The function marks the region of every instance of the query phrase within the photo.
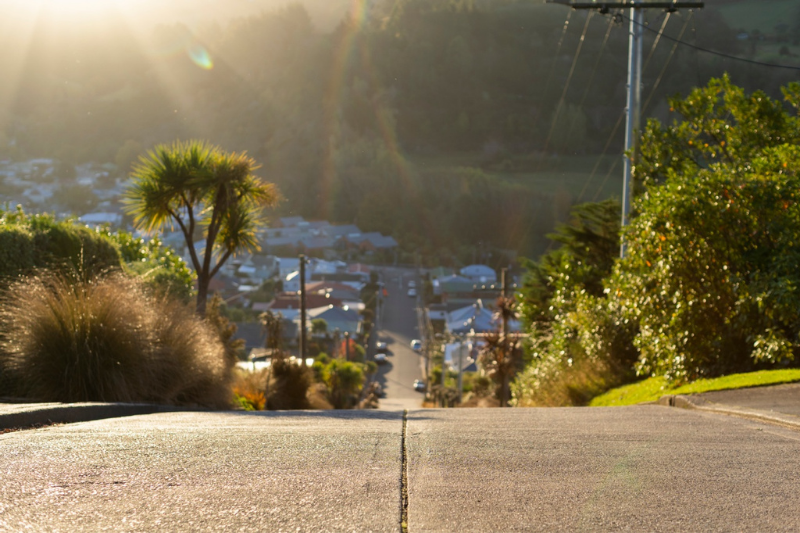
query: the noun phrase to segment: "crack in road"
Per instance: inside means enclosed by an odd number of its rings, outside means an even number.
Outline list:
[[[406,409],[403,414],[401,441],[401,517],[400,524],[402,533],[408,533],[408,462],[407,439],[407,420],[408,410]]]

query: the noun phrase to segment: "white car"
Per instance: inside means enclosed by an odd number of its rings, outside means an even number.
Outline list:
[[[387,362],[386,354],[382,353],[377,353],[379,354],[376,354],[374,359],[377,364],[383,364]]]
[[[420,352],[422,348],[422,343],[419,339],[415,339],[411,341],[410,345],[413,350],[417,352]]]
[[[417,294],[416,289],[412,288],[410,289],[408,289],[407,295],[410,297],[416,297]]]

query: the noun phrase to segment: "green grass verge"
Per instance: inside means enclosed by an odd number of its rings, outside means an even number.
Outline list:
[[[678,387],[670,388],[664,378],[660,377],[649,378],[636,383],[613,389],[595,398],[590,402],[590,406],[622,406],[658,400],[661,396],[669,394],[688,394],[780,384],[800,381],[800,369],[785,369],[762,371],[730,375],[713,379],[703,379]]]

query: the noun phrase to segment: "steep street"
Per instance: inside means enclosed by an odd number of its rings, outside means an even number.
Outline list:
[[[418,330],[416,309],[417,299],[407,296],[408,282],[416,279],[414,269],[388,268],[383,269],[382,279],[389,295],[384,300],[380,328],[379,340],[387,343],[389,352],[386,363],[380,366],[377,379],[384,389],[386,397],[381,400],[380,407],[386,409],[419,408],[424,395],[413,389],[414,380],[422,378],[422,357],[410,348],[411,340],[421,338]]]

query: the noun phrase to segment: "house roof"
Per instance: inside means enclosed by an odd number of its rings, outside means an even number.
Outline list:
[[[493,312],[485,308],[481,300],[477,300],[473,305],[462,307],[447,314],[447,327],[448,331],[456,333],[465,333],[471,330],[480,333],[484,333],[497,330],[499,324],[495,318]],[[509,323],[509,331],[516,332],[520,331],[520,322],[512,319]]]
[[[368,265],[360,263],[356,263],[354,264],[348,265],[347,270],[348,273],[364,273],[368,274],[372,271],[372,267]]]
[[[284,271],[287,270],[299,270],[299,258],[293,257],[288,258],[276,258],[279,268]]]
[[[343,307],[329,306],[311,309],[308,313],[309,318],[320,318],[328,320],[343,321],[353,321],[358,322],[360,319],[358,312],[353,309],[344,309]]]
[[[348,225],[329,226],[325,228],[325,233],[332,237],[339,237],[346,236],[352,234],[360,234],[363,232],[355,225],[350,224]]]
[[[465,267],[460,270],[460,275],[473,279],[480,279],[485,278],[486,281],[494,281],[497,279],[497,275],[494,269],[486,265],[478,264],[474,264]]]
[[[360,291],[349,285],[332,281],[318,281],[307,284],[306,287],[307,292],[334,291],[346,291],[356,296],[360,296]]]
[[[282,217],[279,219],[282,226],[285,227],[291,227],[296,226],[301,223],[306,221],[303,217],[299,216],[292,216],[290,217]]]
[[[334,245],[334,240],[330,237],[306,237],[299,241],[305,249],[319,249],[330,248]]]
[[[286,246],[297,246],[302,239],[302,235],[298,234],[296,235],[285,236],[279,237],[271,237],[266,240],[266,245],[271,247]]]
[[[299,296],[295,293],[282,293],[273,300],[267,308],[271,310],[292,309],[297,309],[300,307]],[[324,294],[312,294],[306,293],[306,307],[308,309],[332,305],[337,306],[341,306],[341,300],[329,296]]]
[[[350,242],[354,244],[360,244],[366,241],[370,242],[375,248],[388,248],[395,247],[398,245],[395,239],[389,236],[384,236],[380,233],[376,232],[371,232],[369,233],[364,233],[357,235],[346,235],[345,238]]]
[[[367,238],[372,244],[376,248],[382,249],[387,248],[393,248],[398,246],[397,241],[393,237],[389,236],[384,236],[380,234],[375,235],[371,235]]]

